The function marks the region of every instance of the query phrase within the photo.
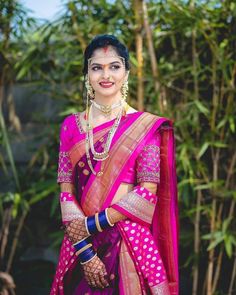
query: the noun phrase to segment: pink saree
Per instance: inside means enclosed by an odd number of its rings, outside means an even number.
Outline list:
[[[76,187],[76,198],[70,195],[61,201],[61,208],[64,222],[77,218],[92,215],[110,206],[119,211],[128,218],[124,221],[118,222],[115,226],[93,236],[93,246],[106,267],[109,278],[109,287],[104,289],[95,289],[89,286],[84,278],[81,266],[74,252],[73,246],[65,236],[63,240],[58,264],[50,295],[57,294],[105,294],[119,294],[123,295],[134,294],[165,294],[178,295],[178,222],[174,140],[172,124],[168,119],[155,116],[145,112],[138,112],[124,116],[113,139],[109,156],[105,163],[103,176],[97,177],[93,175],[87,165],[85,153],[85,135],[80,124],[79,114],[68,116],[62,125],[59,170],[59,182],[72,182]],[[143,151],[147,144],[156,140],[156,138],[160,138],[160,174],[156,175],[159,182],[158,189],[156,196],[139,186],[137,180],[138,162],[139,155]],[[95,149],[101,151],[109,129],[114,120],[98,126],[94,130]],[[130,182],[135,186],[133,191],[116,203],[113,198],[122,182]],[[101,162],[94,162],[95,170],[99,171]],[[153,155],[153,161],[155,166],[155,156],[152,150],[149,154]],[[145,176],[149,171],[141,171]],[[144,159],[148,154],[143,154]]]

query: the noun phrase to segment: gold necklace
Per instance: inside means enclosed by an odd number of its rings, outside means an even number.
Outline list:
[[[98,173],[94,170],[91,159],[89,151],[90,148],[93,155],[93,159],[99,161],[105,161],[109,156],[109,152],[112,140],[118,127],[124,110],[123,109],[123,104],[120,111],[118,114],[112,127],[109,131],[106,143],[103,152],[96,152],[94,146],[93,133],[93,129],[91,123],[91,112],[92,106],[90,106],[90,108],[87,113],[88,114],[87,118],[86,129],[86,135],[85,144],[87,161],[90,168],[93,174],[97,176],[101,176],[103,173],[103,162],[102,164],[102,168]]]

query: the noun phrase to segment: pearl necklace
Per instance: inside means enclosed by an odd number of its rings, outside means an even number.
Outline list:
[[[89,151],[90,147],[93,155],[93,159],[99,161],[105,161],[109,156],[109,152],[112,140],[117,129],[119,125],[123,112],[123,103],[120,105],[122,106],[120,111],[118,114],[112,127],[109,131],[107,138],[107,140],[105,144],[103,152],[96,152],[94,146],[93,133],[93,129],[91,123],[90,125],[91,119],[92,104],[89,110],[88,115],[86,127],[86,155],[88,164],[93,174],[97,176],[101,176],[103,173],[102,169],[97,173],[94,169],[92,163]]]
[[[99,104],[95,101],[94,100],[90,100],[91,104],[102,112],[107,115],[111,115],[112,110],[113,110],[118,107],[121,107],[125,101],[126,100],[122,99],[121,100],[111,105],[105,105]]]

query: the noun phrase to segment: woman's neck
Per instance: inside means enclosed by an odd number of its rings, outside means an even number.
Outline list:
[[[118,102],[122,99],[121,93],[117,93],[116,95],[108,96],[103,97],[105,96],[103,96],[95,95],[94,101],[99,104],[109,106]]]

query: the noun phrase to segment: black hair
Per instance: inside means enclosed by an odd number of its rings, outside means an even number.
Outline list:
[[[118,55],[124,58],[125,62],[125,67],[127,71],[130,69],[129,57],[129,53],[128,50],[125,45],[118,40],[114,35],[106,34],[101,34],[103,35],[98,35],[94,37],[85,50],[84,55],[84,62],[83,73],[85,76],[88,72],[88,60],[92,55],[95,50],[99,48],[103,48],[109,45],[113,47],[116,51]]]

